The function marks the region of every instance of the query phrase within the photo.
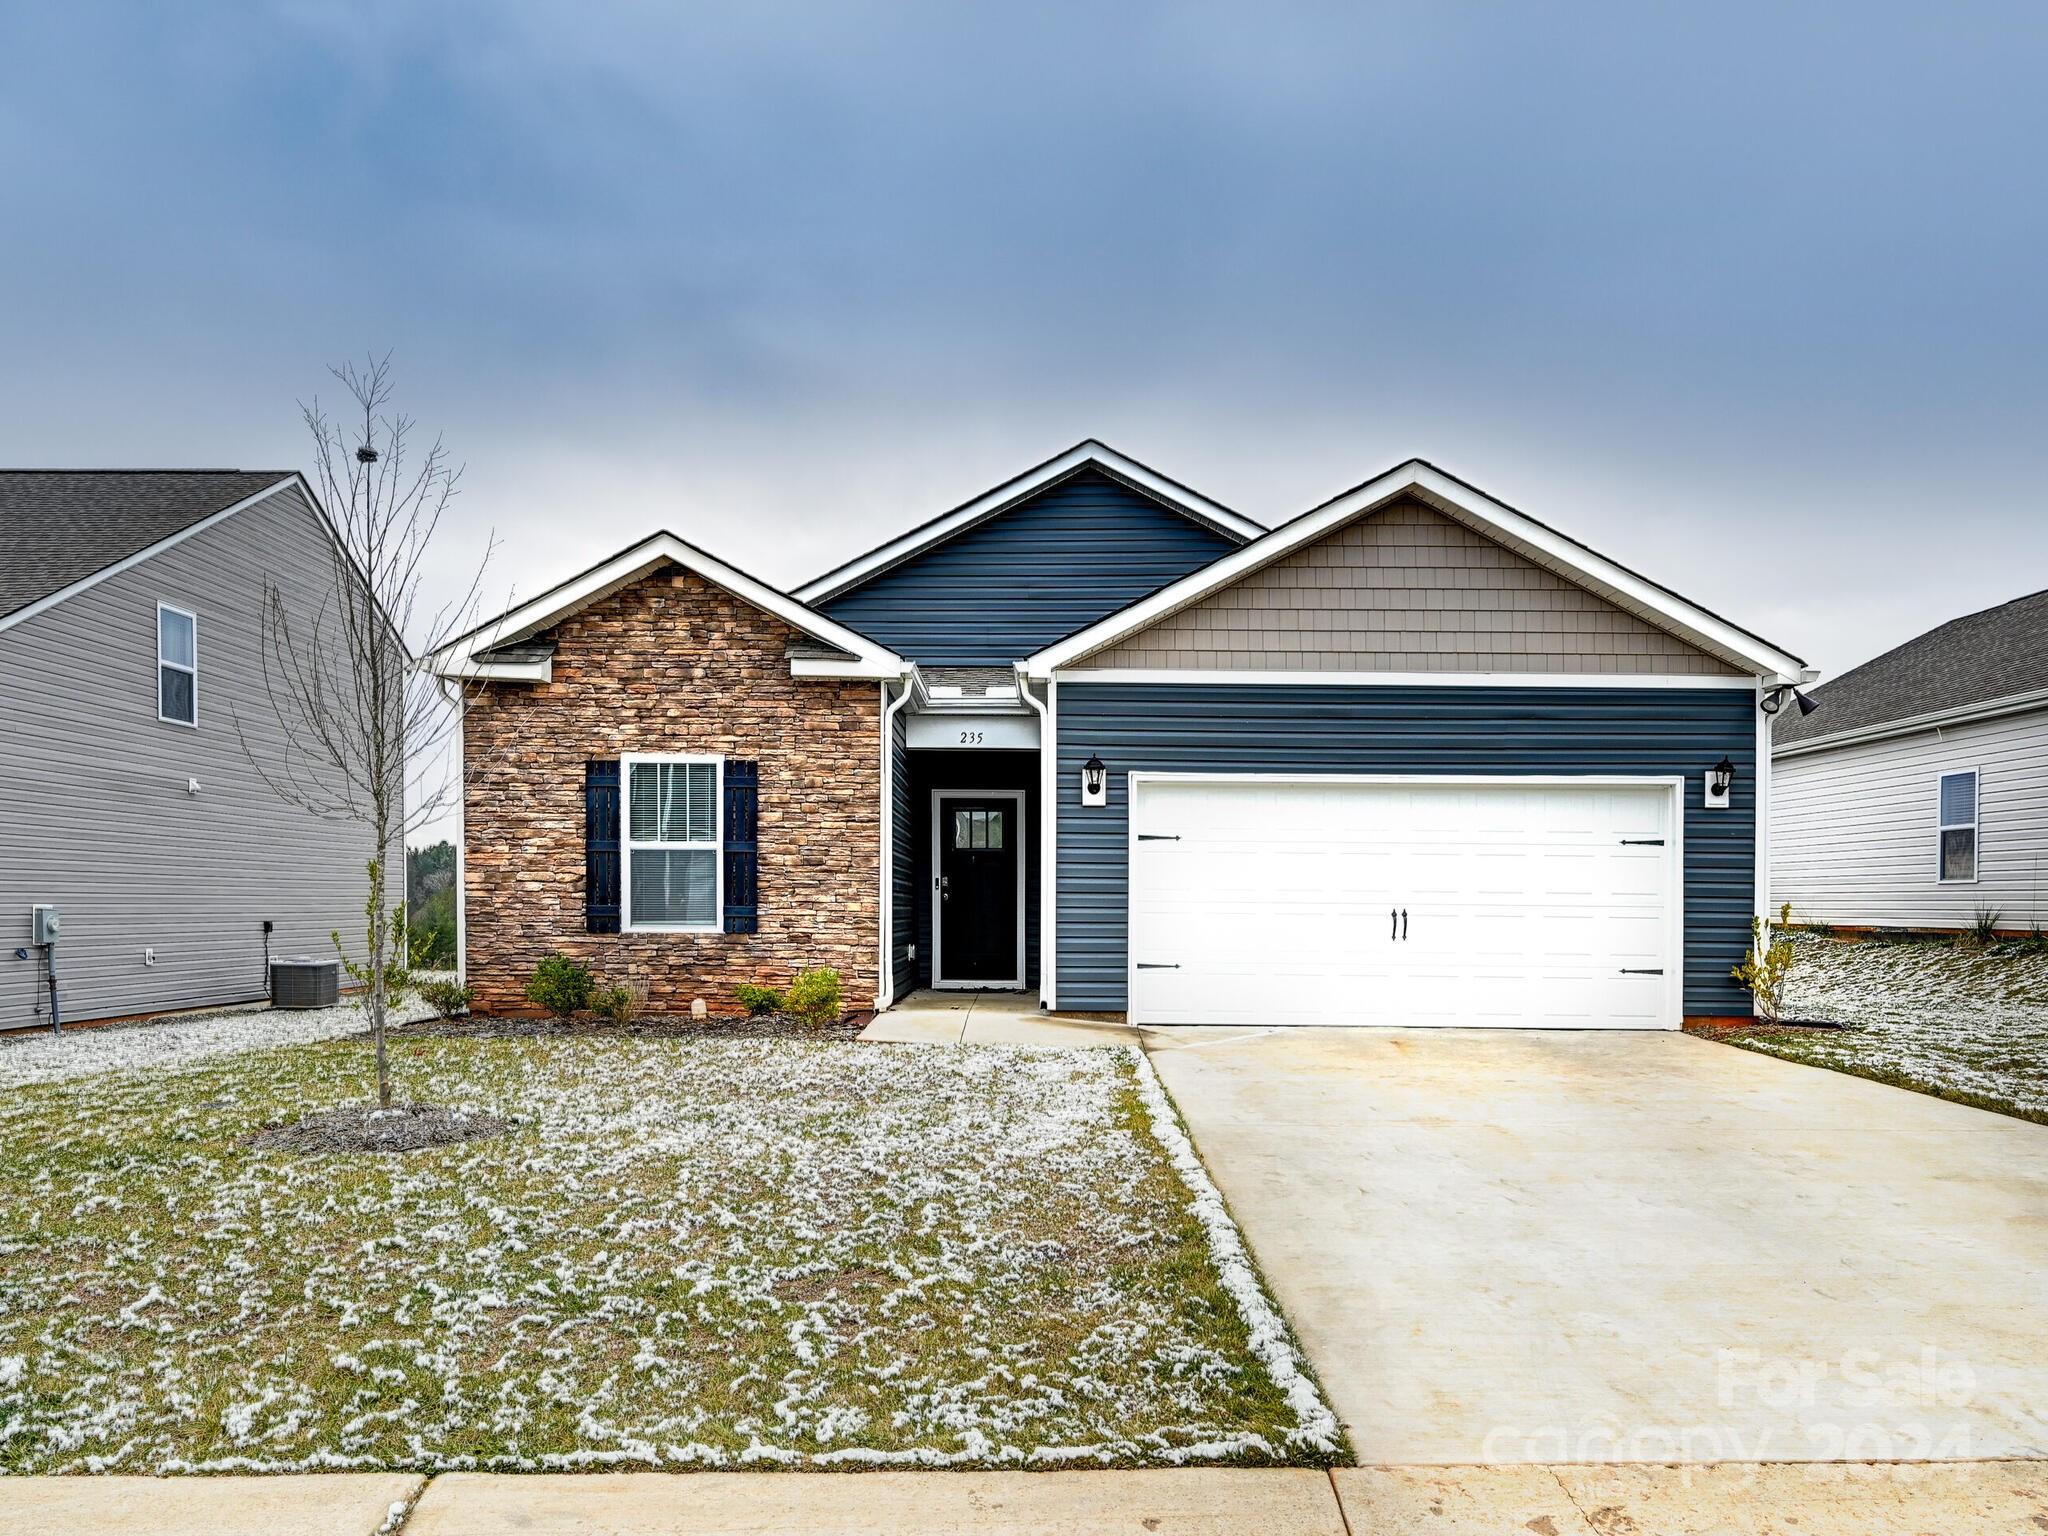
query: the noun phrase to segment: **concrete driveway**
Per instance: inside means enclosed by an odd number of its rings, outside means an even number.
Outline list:
[[[1556,1031],[1145,1030],[1147,1047],[1367,1463],[1939,1459],[2048,1456],[2048,1128],[1677,1034]]]

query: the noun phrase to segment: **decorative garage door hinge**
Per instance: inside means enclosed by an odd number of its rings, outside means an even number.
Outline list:
[[[1664,846],[1666,840],[1662,838],[1648,839],[1624,839],[1619,840],[1622,846]]]
[[[1182,967],[1177,963],[1157,963],[1137,962],[1136,969],[1178,969]]]
[[[1155,834],[1139,833],[1136,839],[1140,841],[1178,841],[1182,839],[1176,834]]]
[[[1660,976],[1665,974],[1664,968],[1621,968],[1620,974],[1627,975],[1651,975]]]

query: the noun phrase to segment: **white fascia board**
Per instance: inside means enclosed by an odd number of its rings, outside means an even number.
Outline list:
[[[879,571],[911,557],[1086,466],[1096,466],[1132,484],[1158,500],[1243,539],[1256,540],[1267,532],[1261,525],[1162,476],[1099,442],[1089,440],[951,511],[792,590],[794,596],[807,603],[826,599]]]
[[[470,660],[439,667],[434,674],[440,678],[500,682],[547,683],[552,682],[552,656],[537,661],[523,662],[500,661],[492,662]]]
[[[1776,681],[1795,682],[1805,673],[1804,663],[1419,460],[1409,461],[1128,607],[1026,659],[1027,676],[1041,679],[1124,638],[1324,536],[1363,513],[1404,494],[1419,491],[1508,540],[1522,544],[1597,590],[1605,588],[1656,615],[1677,635],[1727,657],[1753,675]]]
[[[667,564],[674,564],[727,591],[818,641],[848,653],[846,658],[792,658],[792,676],[879,678],[903,676],[911,664],[886,648],[665,531],[656,534],[450,643],[427,659],[436,675],[457,676],[483,652],[544,628]]]
[[[2039,690],[1811,738],[1781,747],[1772,746],[1771,757],[1782,760],[1859,745],[2048,708],[2048,690]]]
[[[302,477],[294,472],[275,483],[76,581],[44,596],[0,619],[0,632],[14,627],[103,582],[131,569],[190,538],[202,533],[291,486],[304,484]],[[308,490],[307,500],[333,537],[333,529],[318,501]]]
[[[1754,690],[1758,681],[1753,676],[1660,674],[1563,674],[1516,672],[1408,672],[1279,670],[1087,668],[1059,668],[1059,681],[1069,684],[1194,684],[1342,686],[1725,689]]]
[[[790,660],[790,674],[796,678],[879,679],[898,679],[906,674],[906,665],[892,657],[885,660],[850,658],[795,657]]]

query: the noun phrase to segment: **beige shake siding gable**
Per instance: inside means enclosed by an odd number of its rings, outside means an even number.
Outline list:
[[[1139,633],[1079,663],[1089,668],[1429,672],[1495,672],[1733,676],[1735,669],[1415,499],[1405,499],[1368,514],[1166,617]]]

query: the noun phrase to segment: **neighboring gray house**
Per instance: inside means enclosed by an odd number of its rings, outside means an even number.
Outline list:
[[[1999,913],[2003,929],[2022,931],[2048,916],[2043,900],[2048,857],[2048,591],[1950,621],[1814,690],[1815,714],[1782,713],[1773,732],[1772,899],[1792,903],[1796,918],[1853,927],[1961,929],[1980,911]]]
[[[329,525],[295,472],[191,471],[0,471],[0,897],[0,1030],[49,1024],[43,952],[31,946],[31,905],[51,903],[61,910],[60,1009],[67,1022],[260,999],[266,991],[265,953],[332,956],[331,931],[360,934],[370,840],[358,826],[315,819],[275,793],[249,757],[282,765],[287,750],[265,685],[260,622],[269,583],[297,610],[313,614],[331,592],[335,566]]]

